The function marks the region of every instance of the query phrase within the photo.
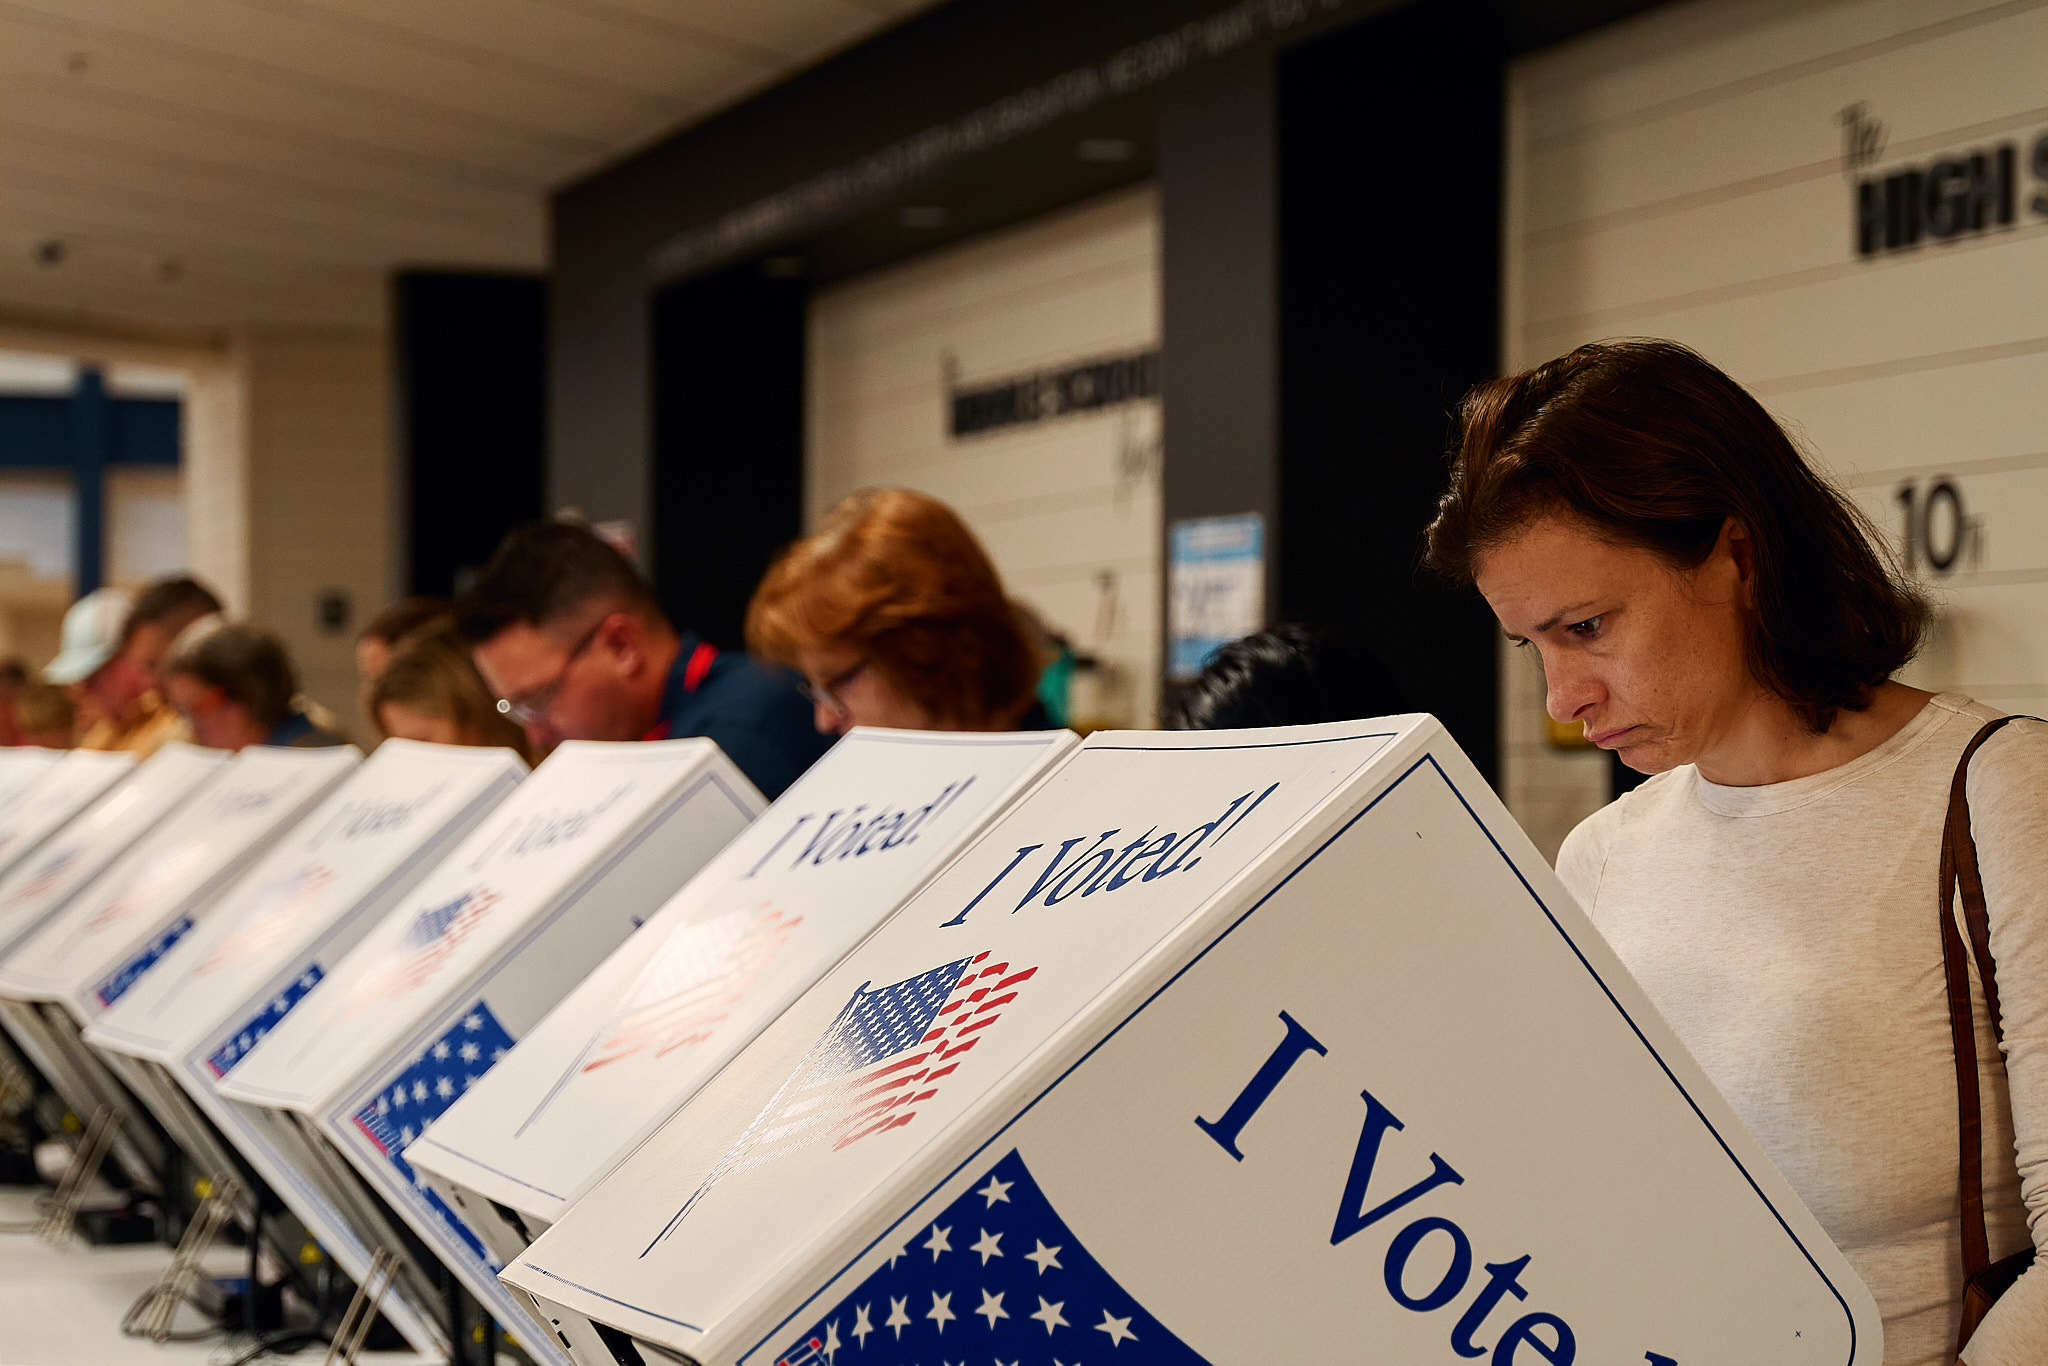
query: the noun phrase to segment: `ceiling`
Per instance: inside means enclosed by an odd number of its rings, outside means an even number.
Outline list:
[[[249,325],[380,326],[389,272],[407,266],[539,269],[546,263],[546,195],[551,189],[814,64],[936,0],[0,0],[0,315],[61,325],[208,332]]]

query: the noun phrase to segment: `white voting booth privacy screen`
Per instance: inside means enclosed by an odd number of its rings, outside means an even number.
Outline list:
[[[89,1115],[98,1104],[133,1105],[125,1086],[80,1038],[81,1029],[124,995],[206,916],[219,896],[258,856],[361,760],[354,748],[294,749],[257,746],[227,757],[106,869],[0,960],[0,996],[9,1002],[11,1025],[35,1036],[43,1056],[62,1059],[46,1076],[76,1115]]]
[[[790,1010],[504,1272],[550,1318],[585,1316],[702,1363],[1432,1361],[1873,1364],[1883,1357],[1876,1309],[1847,1264],[1665,1027],[1476,772],[1429,717],[1341,725],[1201,734],[1098,733]]]
[[[227,753],[172,742],[143,764],[132,766],[79,813],[43,840],[0,880],[0,970],[10,955],[149,831],[228,762]],[[104,1083],[92,1071],[79,1072],[73,1054],[60,1048],[38,1007],[0,989],[0,1024],[66,1100],[97,1095]],[[130,1125],[123,1130],[114,1150],[130,1177],[147,1187],[164,1156],[146,1127]],[[49,775],[53,780],[72,766],[69,758]]]
[[[222,1135],[353,1279],[366,1277],[379,1231],[358,1226],[328,1189],[324,1172],[294,1164],[297,1153],[273,1142],[269,1128],[217,1095],[214,1086],[465,836],[518,786],[526,767],[510,750],[433,745],[389,739],[230,889],[214,912],[164,956],[159,964],[85,1031],[85,1040],[116,1063],[116,1069],[195,1159],[210,1154]],[[393,1300],[386,1315],[417,1350],[437,1351],[440,1338],[418,1319],[411,1301]]]
[[[55,788],[59,778],[65,779],[60,796],[75,800],[70,817],[38,839],[33,850],[0,877],[0,961],[228,759],[225,753],[173,742],[140,766],[123,756],[95,756],[104,762],[83,763],[76,752],[48,775],[44,785]]]
[[[250,746],[235,755],[68,904],[0,960],[0,996],[62,1003],[83,1022],[114,1004],[199,922],[222,891],[362,760],[352,746],[314,749]]]
[[[491,1210],[492,1201],[519,1211],[528,1231],[551,1222],[964,845],[995,814],[1077,743],[1070,731],[956,735],[863,728],[852,731],[557,1007],[508,1057],[405,1151],[486,1238],[502,1237],[501,1259],[515,1255],[526,1239]]]
[[[22,799],[28,791],[62,761],[66,752],[30,746],[16,746],[0,749],[0,868],[26,850],[14,832],[23,807]]]
[[[20,750],[8,753],[35,756],[26,766],[36,770],[33,779],[0,805],[0,875],[9,872],[48,838],[135,768],[135,759],[127,754],[74,750],[63,754],[55,763],[43,765],[39,759],[52,751]]]
[[[388,1208],[410,1233],[381,1240],[407,1259],[395,1295],[413,1300],[409,1311],[422,1326],[436,1325],[433,1269],[411,1252],[412,1239],[459,1276],[504,1324],[521,1323],[521,1309],[492,1278],[498,1265],[474,1232],[412,1171],[403,1148],[483,1075],[557,1002],[751,820],[764,804],[758,793],[708,739],[645,743],[568,742],[561,746],[217,1084],[220,1094],[241,1104],[303,1170],[317,1171],[360,1228],[389,1228]]]

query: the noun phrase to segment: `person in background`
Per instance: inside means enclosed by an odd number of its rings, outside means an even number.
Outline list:
[[[1162,712],[1162,727],[1175,730],[1214,730],[1343,721],[1396,714],[1408,709],[1375,655],[1348,632],[1320,624],[1282,624],[1226,644],[1213,654],[1197,676],[1172,694]]]
[[[224,611],[216,595],[196,579],[180,575],[155,580],[138,595],[124,623],[119,661],[137,682],[146,682],[148,693],[160,693],[162,666],[180,635],[195,622]]]
[[[165,743],[184,736],[182,721],[161,697],[159,675],[165,658],[179,634],[198,619],[219,611],[219,602],[207,588],[187,576],[174,576],[154,582],[132,601],[118,589],[102,589],[78,601],[65,618],[62,652],[44,672],[47,681],[71,685],[86,727],[78,742],[85,749],[127,752],[146,759]]]
[[[221,624],[182,636],[164,667],[166,696],[189,726],[197,744],[234,752],[253,744],[308,748],[347,744],[343,738],[317,725],[299,705],[297,674],[283,645],[267,632],[246,624]]]
[[[0,746],[13,747],[25,743],[20,737],[16,714],[16,705],[21,691],[28,681],[28,668],[18,659],[10,658],[0,662]]]
[[[1651,778],[1581,823],[1563,843],[1556,871],[1661,1014],[1862,1276],[1883,1315],[1884,1360],[1892,1366],[2012,1366],[2048,1362],[2048,1264],[2022,1272],[1964,1343],[1964,1191],[1982,1195],[1972,1221],[1994,1260],[2048,1249],[2048,730],[1954,693],[1930,694],[1896,680],[1928,625],[1929,606],[1853,502],[1811,467],[1768,411],[1726,374],[1675,342],[1633,339],[1596,344],[1478,387],[1464,401],[1449,483],[1428,532],[1428,564],[1482,594],[1510,639],[1539,654],[1550,713]],[[1982,956],[1997,989],[1972,990],[1961,933],[1943,934],[1951,793],[1963,793],[1989,920]],[[1950,970],[1961,979],[1952,1030]]]
[[[125,591],[109,586],[83,596],[68,609],[62,622],[60,652],[43,670],[43,681],[68,689],[84,739],[92,738],[92,748],[129,750],[142,758],[178,733],[176,715],[162,716],[146,702],[147,688],[119,659],[122,631],[133,602]]]
[[[454,619],[501,713],[524,727],[534,754],[543,755],[565,738],[622,741],[707,736],[770,798],[779,795],[828,747],[809,725],[809,708],[794,683],[740,653],[720,650],[691,631],[677,632],[629,559],[587,528],[563,522],[541,522],[512,532],[477,579],[455,602]]]
[[[1041,664],[985,550],[959,517],[944,503],[913,490],[877,489],[852,494],[828,512],[818,530],[779,553],[750,602],[745,623],[749,647],[764,658],[793,668],[804,677],[817,731],[837,736],[858,724],[932,730],[995,731],[1049,728],[1035,693]]]
[[[413,595],[388,606],[365,626],[355,642],[355,659],[357,671],[366,687],[377,682],[406,638],[449,617],[450,605],[446,599]]]
[[[525,730],[497,710],[495,699],[474,666],[467,641],[446,621],[405,635],[403,644],[371,686],[366,710],[382,735],[441,744],[508,747],[531,761]]]
[[[31,681],[24,684],[17,693],[13,705],[19,744],[55,749],[70,749],[76,744],[76,708],[67,689],[39,681]]]

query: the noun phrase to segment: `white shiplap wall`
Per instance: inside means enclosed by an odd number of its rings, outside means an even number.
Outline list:
[[[1510,74],[1505,366],[1520,369],[1599,337],[1652,334],[1688,343],[1750,387],[1895,539],[1904,525],[1895,496],[1902,481],[1953,477],[1969,515],[1982,521],[1982,553],[1929,578],[1944,612],[1930,646],[1906,677],[1921,686],[1959,689],[2012,711],[2048,708],[2048,396],[2048,219],[2028,204],[2048,187],[2028,172],[2028,151],[2048,126],[2048,2],[1970,0],[1707,0],[1655,12],[1516,63]],[[1886,132],[1871,174],[2013,141],[2020,160],[2014,225],[1865,260],[1854,250],[1853,185],[1844,167],[1842,110],[1861,103]],[[1542,682],[1527,660],[1504,659],[1505,778],[1510,804],[1547,850],[1607,795],[1602,757],[1560,754],[1542,744]]]
[[[1084,360],[1154,348],[1159,340],[1159,233],[1156,194],[1149,187],[1116,195],[819,292],[810,311],[806,510],[808,526],[843,495],[868,486],[912,487],[949,502],[981,537],[1012,595],[1025,601],[1083,648],[1114,664],[1125,722],[1150,725],[1158,681],[1160,568],[1159,413],[1157,399],[954,440],[948,433],[948,390]]]

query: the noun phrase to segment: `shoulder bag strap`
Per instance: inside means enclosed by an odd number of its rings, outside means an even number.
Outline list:
[[[1952,781],[1941,854],[1940,924],[1957,1082],[1959,1117],[1959,1173],[1962,1253],[1966,1280],[1984,1272],[1991,1265],[1983,1206],[1981,1108],[1978,1060],[1966,952],[1954,915],[1954,897],[1960,885],[1964,914],[1994,1039],[2003,1040],[1994,964],[1991,954],[1988,911],[1970,821],[1967,794],[1968,765],[1976,752],[1995,732],[2014,721],[2033,718],[2006,716],[1985,723],[1965,748]]]

